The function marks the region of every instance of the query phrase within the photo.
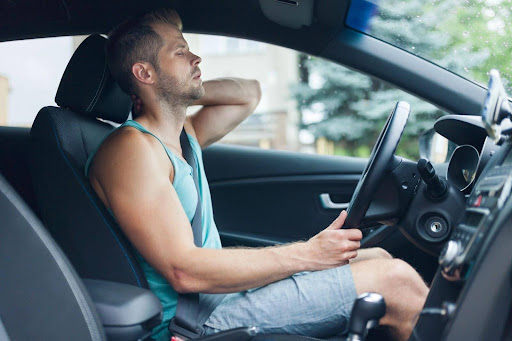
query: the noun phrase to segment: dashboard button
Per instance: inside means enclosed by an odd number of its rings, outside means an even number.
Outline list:
[[[478,195],[478,196],[473,203],[473,207],[480,207],[480,206],[482,202],[482,195]]]

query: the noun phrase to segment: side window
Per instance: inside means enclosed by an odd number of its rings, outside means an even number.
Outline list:
[[[297,55],[295,51],[257,42],[240,39],[206,35],[184,34],[191,50],[203,59],[200,66],[204,80],[221,77],[236,77],[258,79],[261,85],[263,96],[254,114],[223,139],[220,143],[226,143],[253,146],[269,149],[300,150],[298,133],[299,117],[297,108],[290,96],[290,84],[298,83],[299,71],[297,67]]]
[[[34,39],[0,43],[0,125],[30,127],[38,112],[43,106],[55,105],[55,96],[61,78],[65,68],[75,49],[83,39],[82,37],[60,37],[54,38]]]
[[[256,79],[260,81],[262,89],[262,99],[254,114],[220,142],[224,143],[253,146],[269,149],[275,149],[323,154],[368,157],[375,141],[386,119],[397,101],[406,101],[411,104],[412,112],[405,133],[399,146],[398,154],[413,159],[418,159],[418,135],[433,126],[433,120],[445,114],[434,106],[376,79],[348,69],[335,63],[287,49],[267,44],[239,39],[223,37],[188,34],[184,37],[189,43],[191,50],[202,57],[201,67],[204,79],[229,76]]]
[[[361,74],[325,60],[280,47],[248,40],[209,35],[185,34],[191,50],[202,57],[201,67],[204,79],[227,77],[255,78],[261,82],[263,96],[254,114],[220,142],[264,148],[323,154],[368,157],[377,136],[396,101],[404,100],[410,103],[413,111],[397,153],[413,159],[418,157],[418,135],[431,127],[434,119],[445,114],[433,106],[371,77]],[[0,125],[29,127],[42,106],[55,105],[54,99],[60,80],[69,59],[84,37],[77,36],[6,42],[0,44]]]

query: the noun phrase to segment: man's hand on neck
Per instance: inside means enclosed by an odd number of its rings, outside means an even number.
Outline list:
[[[173,144],[177,143],[184,124],[188,132],[195,137],[203,148],[217,141],[231,131],[254,111],[261,97],[261,89],[258,81],[233,78],[225,78],[207,81],[202,84],[205,90],[204,96],[190,104],[204,106],[190,117],[190,125],[185,124],[187,105],[174,105],[157,100],[151,101],[146,105],[145,101],[134,95],[132,97],[135,119],[159,136]]]
[[[204,82],[203,85],[206,93],[192,104],[204,106],[191,116],[190,119],[196,134],[199,143],[203,149],[213,143],[219,140],[235,128],[252,113],[253,113],[261,98],[261,91],[259,82],[256,80],[251,80],[235,78],[222,78]]]

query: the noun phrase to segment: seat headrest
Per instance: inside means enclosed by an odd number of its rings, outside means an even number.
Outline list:
[[[113,79],[107,66],[105,52],[105,44],[107,39],[99,35],[91,35],[81,43],[73,55],[67,66],[60,83],[55,100],[58,105],[69,109],[92,117],[96,117],[120,123],[124,122],[128,117],[132,103],[128,95],[122,91],[117,82]]]

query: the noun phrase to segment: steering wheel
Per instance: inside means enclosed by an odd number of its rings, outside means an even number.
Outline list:
[[[355,190],[347,211],[347,217],[344,224],[344,228],[359,228],[369,207],[381,181],[392,163],[394,153],[402,135],[410,113],[410,105],[406,102],[401,101],[396,104],[394,109],[388,118],[384,127],[379,136],[370,156],[369,161]]]

